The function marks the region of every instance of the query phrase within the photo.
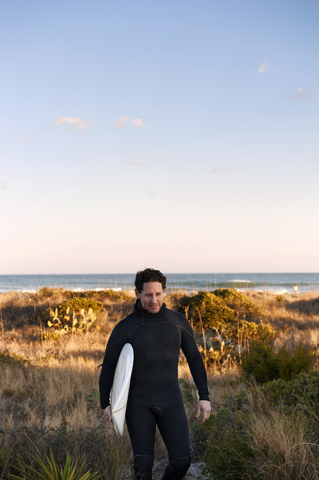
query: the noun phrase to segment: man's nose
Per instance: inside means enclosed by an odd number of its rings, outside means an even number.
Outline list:
[[[155,303],[156,300],[156,296],[154,295],[152,295],[151,300],[152,303]]]

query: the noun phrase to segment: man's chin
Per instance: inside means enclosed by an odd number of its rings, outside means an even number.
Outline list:
[[[150,313],[158,313],[160,309],[160,307],[156,306],[158,307],[153,308],[149,307],[148,310]]]

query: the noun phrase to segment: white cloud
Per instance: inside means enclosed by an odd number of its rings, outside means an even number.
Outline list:
[[[263,73],[269,70],[270,66],[270,65],[269,61],[265,60],[258,68],[258,73]]]
[[[213,174],[225,174],[227,173],[227,169],[225,168],[215,168],[213,169],[208,173]]]
[[[132,120],[131,124],[129,124],[129,120],[131,120],[131,118],[126,116],[127,117],[122,117],[116,121],[111,124],[112,127],[117,129],[120,128],[128,129],[132,127],[146,127],[146,125],[141,118],[137,118],[133,120]]]
[[[313,92],[312,91],[305,88],[298,88],[298,90],[296,94],[294,95],[293,99],[299,100],[297,99],[305,100],[309,99],[313,94]]]
[[[123,162],[131,165],[141,167],[139,166],[144,166],[144,164],[139,162],[133,161],[135,160],[128,159]]]
[[[278,72],[282,71],[281,70],[279,67],[269,64],[271,63],[267,60],[266,60],[257,68],[258,73],[264,73],[270,70],[275,70]]]
[[[19,140],[26,142],[32,142],[33,140],[29,137],[23,137]]]
[[[71,130],[74,131],[82,131],[87,130],[89,129],[91,124],[95,124],[95,121],[91,120],[66,116],[64,117],[60,117],[53,120],[53,124],[57,126],[61,126],[63,124],[67,124],[71,125]]]
[[[138,118],[136,118],[136,119],[132,121],[132,126],[135,127],[146,127],[146,125],[143,121],[142,119]]]
[[[126,122],[131,119],[129,118],[131,117],[122,117],[110,125],[114,128],[129,128],[125,122]]]
[[[0,181],[0,191],[4,191],[9,188],[9,185],[7,181]]]

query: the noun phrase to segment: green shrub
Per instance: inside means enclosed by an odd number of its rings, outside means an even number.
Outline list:
[[[228,408],[224,407],[222,407],[217,413],[217,422],[219,427],[222,428],[226,428],[230,420],[230,412]]]
[[[47,298],[52,298],[63,295],[69,297],[72,292],[66,290],[62,287],[58,288],[54,287],[44,287],[37,292],[37,296],[42,299]]]
[[[132,300],[133,297],[122,291],[115,291],[111,289],[106,290],[95,293],[101,298],[105,298],[114,301],[118,301],[116,300],[123,301]]]
[[[65,301],[58,307],[54,310],[49,307],[44,314],[45,318],[49,318],[47,322],[48,327],[55,329],[50,332],[46,332],[42,334],[42,340],[48,340],[59,339],[64,335],[76,331],[80,333],[87,330],[93,326],[97,328],[95,320],[97,319],[95,312],[100,312],[103,307],[102,302],[87,298],[81,298],[75,297]]]
[[[108,299],[113,301],[122,300],[131,300],[133,297],[124,292],[120,291],[115,291],[111,289],[99,290],[89,290],[81,292],[76,292],[71,290],[67,290],[62,287],[58,288],[54,287],[44,287],[39,290],[37,294],[40,299],[49,298],[53,298],[57,297],[62,296],[67,299],[79,298],[84,299],[100,299],[98,300]]]
[[[248,321],[236,315],[234,310],[225,304],[226,300],[233,306],[240,301],[245,308],[247,312],[257,311],[255,306],[251,301],[235,290],[229,289],[220,289],[216,291],[220,296],[207,292],[202,292],[191,297],[185,297],[181,298],[177,306],[177,310],[187,315],[198,329],[205,329],[207,332],[198,339],[198,345],[204,359],[205,363],[224,364],[229,361],[240,359],[242,353],[247,347],[250,340],[266,339],[274,337],[274,333],[271,327],[262,323],[258,324],[252,321]]]
[[[254,455],[249,443],[249,439],[247,435],[230,429],[215,430],[215,437],[206,443],[206,453],[204,457],[204,464],[202,467],[202,474],[209,479],[220,480],[243,480],[245,474],[248,475],[247,478],[255,478],[248,476],[251,472],[249,465]]]
[[[301,373],[294,379],[289,381],[285,381],[281,379],[272,381],[258,388],[264,395],[267,401],[274,407],[281,406],[283,405],[288,408],[300,406],[304,409],[309,410],[314,410],[318,416],[319,410],[318,400],[319,396],[319,372],[314,370],[307,373]]]
[[[23,366],[24,367],[30,363],[30,361],[21,355],[15,353],[11,353],[10,350],[7,349],[3,351],[0,351],[0,364],[15,365]]]
[[[249,350],[243,353],[242,362],[242,369],[245,373],[253,376],[258,383],[266,383],[276,379],[290,380],[296,377],[299,373],[309,371],[314,361],[314,357],[311,351],[300,343],[298,344],[293,352],[289,352],[285,345],[276,353],[273,339],[266,339],[252,343]]]
[[[262,323],[258,324],[254,322],[247,321],[235,315],[235,311],[226,304],[227,295],[229,294],[231,299],[236,298],[238,293],[240,299],[241,293],[229,289],[218,289],[220,296],[207,292],[202,292],[191,297],[183,297],[177,306],[177,310],[182,313],[187,314],[197,328],[202,326],[206,330],[217,330],[217,333],[234,340],[239,338],[244,339],[267,337],[273,337],[274,333],[271,327]],[[253,305],[252,309],[256,307],[249,299],[246,299],[249,307],[250,303]]]
[[[222,298],[227,306],[233,309],[240,318],[245,317],[249,317],[259,315],[261,311],[258,305],[248,298],[241,292],[240,292],[235,289],[224,288],[220,288],[213,291],[212,293],[218,297]]]
[[[85,297],[74,297],[65,301],[57,307],[61,315],[65,315],[69,307],[69,311],[80,311],[83,309],[87,312],[90,308],[95,312],[100,312],[103,307],[103,303],[94,299]]]
[[[216,328],[219,330],[224,328],[226,324],[234,323],[235,319],[233,310],[226,306],[224,300],[208,292],[199,292],[198,294],[191,297],[185,297],[181,298],[179,303],[177,306],[177,310],[185,314],[188,309],[188,316],[192,319],[195,326],[200,327],[202,322],[204,329],[209,329]]]

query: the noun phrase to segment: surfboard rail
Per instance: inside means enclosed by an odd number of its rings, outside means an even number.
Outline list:
[[[116,367],[110,397],[110,403],[111,407],[112,419],[115,430],[118,435],[123,435],[124,429],[126,409],[134,360],[134,351],[132,345],[127,342],[122,348]]]

